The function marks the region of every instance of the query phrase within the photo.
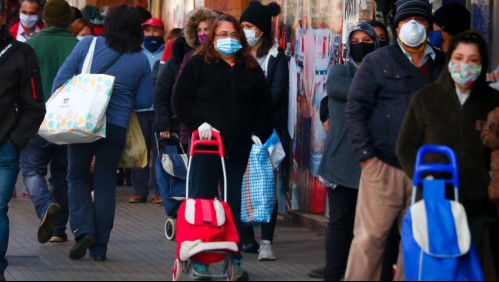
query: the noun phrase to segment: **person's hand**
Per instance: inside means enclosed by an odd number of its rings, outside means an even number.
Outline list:
[[[257,136],[256,135],[252,135],[252,136],[251,138],[256,145],[262,145],[261,139]]]
[[[170,131],[164,131],[160,132],[160,138],[165,139],[170,138]]]
[[[371,158],[367,160],[360,163],[362,169],[363,169],[375,158]]]
[[[323,129],[327,136],[328,133],[329,125],[329,119],[328,119],[322,123]]]
[[[212,132],[213,130],[219,132],[209,124],[205,122],[198,128],[199,134],[201,140],[211,140],[212,136]]]

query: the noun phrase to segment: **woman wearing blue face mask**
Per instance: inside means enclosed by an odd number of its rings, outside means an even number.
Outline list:
[[[261,140],[266,140],[272,132],[273,118],[270,89],[263,73],[252,55],[241,27],[236,19],[229,15],[224,14],[214,21],[203,45],[187,63],[177,79],[173,95],[173,106],[181,122],[191,130],[199,129],[200,139],[211,139],[213,129],[221,132],[225,151],[228,193],[227,198],[240,236],[241,234],[241,191],[242,181],[252,145],[252,136],[256,136]],[[191,160],[190,197],[212,199],[218,196],[218,184],[222,178],[222,170],[219,157],[211,155],[197,155]],[[233,257],[238,268],[237,279],[244,280],[248,278],[248,274],[240,268],[242,255],[238,254]],[[208,274],[208,266],[194,262],[193,268],[197,273]],[[192,273],[194,279],[199,278]]]
[[[278,45],[273,38],[271,33],[272,19],[280,13],[280,7],[277,3],[273,2],[266,6],[258,2],[251,2],[241,16],[240,21],[252,54],[256,59],[264,72],[271,89],[273,107],[275,120],[273,125],[283,144],[288,143],[283,140],[289,140],[286,124],[287,116],[288,98],[289,72],[287,60],[284,51]],[[241,239],[243,252],[259,252],[258,260],[275,260],[276,258],[272,249],[272,245],[277,217],[277,203],[276,203],[269,223],[261,223],[261,237],[260,244],[256,243],[253,228],[250,224],[245,224],[243,233]],[[284,175],[281,172],[278,177]]]
[[[473,241],[480,258],[483,247],[483,239],[486,225],[497,220],[497,216],[495,208],[488,198],[487,191],[490,179],[490,149],[486,148],[482,143],[480,134],[489,112],[499,105],[499,92],[491,88],[486,82],[486,75],[489,59],[487,43],[479,33],[469,31],[459,34],[451,41],[447,55],[447,67],[436,82],[420,90],[413,98],[408,109],[397,143],[397,155],[406,173],[412,178],[417,151],[421,145],[434,144],[446,145],[452,148],[456,154],[459,170],[460,193],[459,198],[465,207]],[[443,160],[430,156],[425,162],[440,162]]]

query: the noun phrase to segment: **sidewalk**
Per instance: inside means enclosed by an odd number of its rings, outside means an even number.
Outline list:
[[[75,240],[68,230],[69,241],[64,243],[55,243],[39,244],[36,238],[37,227],[39,223],[32,205],[29,199],[19,197],[11,200],[9,213],[10,221],[10,239],[7,257],[9,264],[5,274],[7,280],[12,281],[66,280],[71,281],[111,281],[115,280],[134,281],[138,280],[165,281],[171,280],[171,272],[175,256],[176,243],[166,240],[163,233],[165,218],[164,207],[154,204],[127,204],[130,187],[117,187],[117,207],[114,227],[108,249],[107,262],[93,262],[87,257],[79,261],[70,261],[68,254]],[[306,274],[309,270],[322,266],[324,262],[324,236],[290,223],[280,217],[275,234],[274,248],[277,258],[276,262],[259,262],[256,254],[244,254],[243,265],[250,275],[251,281],[267,281],[271,280],[294,281],[312,280]],[[19,180],[17,187],[18,196],[23,189]],[[190,280],[188,275],[183,275],[182,280]],[[259,234],[259,227],[254,231]]]

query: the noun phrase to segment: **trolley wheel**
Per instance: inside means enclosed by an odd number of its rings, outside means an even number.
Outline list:
[[[231,258],[229,261],[229,275],[227,277],[226,281],[236,281],[237,279],[237,267],[235,263],[234,263]]]
[[[168,218],[165,223],[165,228],[164,232],[165,232],[166,239],[171,241],[175,240],[176,232],[176,219]]]
[[[175,259],[175,260],[172,272],[172,280],[175,281],[180,281],[182,274],[183,269],[183,265],[181,261],[179,259]]]

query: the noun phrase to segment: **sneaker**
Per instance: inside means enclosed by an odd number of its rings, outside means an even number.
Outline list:
[[[196,262],[193,262],[191,267],[190,276],[193,280],[198,281],[206,281],[211,280],[209,269],[207,265]]]
[[[37,237],[39,242],[41,243],[45,243],[49,241],[53,235],[53,224],[54,222],[58,217],[61,209],[58,203],[53,203],[48,206],[48,207],[40,223],[37,233]]]
[[[65,242],[67,241],[67,237],[59,236],[55,235],[50,238],[49,242],[54,243],[58,243]]]
[[[259,249],[259,253],[258,260],[261,261],[272,261],[276,260],[275,254],[274,253],[272,249],[272,242],[268,240],[261,240]]]
[[[71,259],[75,260],[83,258],[86,254],[87,253],[87,249],[94,245],[94,244],[96,240],[95,236],[91,234],[86,234],[78,237],[75,244],[70,251],[69,256]]]
[[[235,264],[236,268],[235,282],[236,281],[249,281],[249,273],[242,269],[242,268],[240,259],[233,259],[233,263]]]
[[[325,278],[326,267],[325,266],[320,268],[314,269],[308,272],[307,275],[312,278],[316,278],[323,279]]]

